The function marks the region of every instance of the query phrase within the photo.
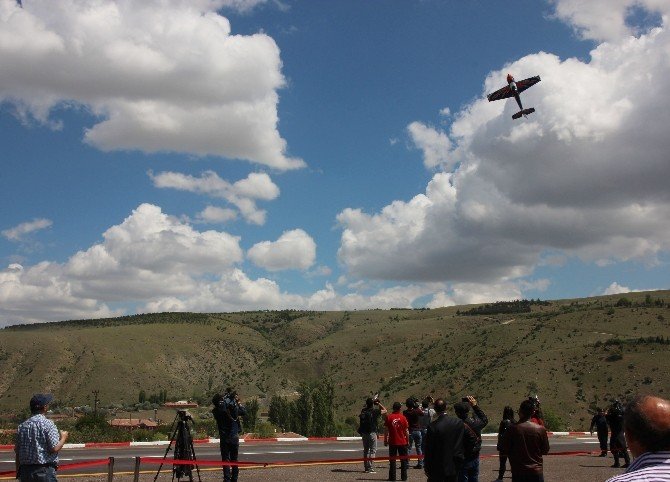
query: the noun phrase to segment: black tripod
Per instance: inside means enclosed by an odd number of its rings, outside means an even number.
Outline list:
[[[171,428],[172,434],[167,448],[162,461],[154,478],[154,482],[156,482],[168,454],[172,447],[172,443],[175,442],[174,453],[174,460],[192,460],[196,463],[196,457],[194,449],[193,442],[188,422],[193,422],[191,415],[185,410],[178,410],[174,421]],[[198,481],[201,482],[198,464],[194,463],[193,465],[173,465],[172,476],[172,481],[179,480],[183,477],[188,477],[189,482],[193,482],[193,477],[192,470],[195,467],[197,473]]]

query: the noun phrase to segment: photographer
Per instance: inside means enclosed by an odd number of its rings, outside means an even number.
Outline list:
[[[411,397],[406,400],[406,409],[403,413],[409,424],[409,435],[408,456],[411,452],[412,443],[414,444],[416,453],[418,458],[416,467],[414,468],[423,469],[423,455],[422,430],[421,423],[424,413],[419,404],[416,398]]]
[[[246,417],[246,410],[240,403],[240,399],[236,392],[229,389],[223,397],[219,393],[213,397],[212,402],[214,406],[212,412],[217,423],[219,433],[221,457],[223,462],[237,462],[239,450],[239,434],[242,432],[241,417]],[[223,467],[224,478],[224,482],[237,482],[238,478],[239,468],[236,464],[232,466],[227,465]]]
[[[478,405],[477,400],[472,396],[467,396],[453,406],[457,417],[461,419],[465,424],[464,445],[464,463],[459,473],[458,478],[458,482],[478,482],[479,468],[479,456],[482,444],[481,433],[482,429],[488,424],[488,418]],[[468,416],[471,407],[474,413],[472,417]]]
[[[387,412],[386,408],[382,405],[377,396],[367,399],[365,405],[361,410],[359,417],[359,425],[358,432],[361,436],[363,444],[364,454],[364,471],[367,473],[375,473],[373,461],[376,454],[377,440],[377,434],[378,420],[380,415],[385,415]]]

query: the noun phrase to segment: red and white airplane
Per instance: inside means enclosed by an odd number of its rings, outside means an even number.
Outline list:
[[[512,118],[517,119],[521,117],[535,112],[535,108],[524,109],[521,102],[520,93],[541,81],[539,76],[532,77],[516,82],[511,74],[507,74],[507,79],[508,85],[492,93],[487,95],[488,101],[494,101],[512,97],[514,97],[520,109],[517,113],[513,114]]]

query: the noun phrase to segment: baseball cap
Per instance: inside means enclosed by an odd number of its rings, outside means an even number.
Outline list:
[[[51,403],[54,398],[52,394],[34,394],[30,401],[30,407],[31,411],[39,411],[45,406]]]

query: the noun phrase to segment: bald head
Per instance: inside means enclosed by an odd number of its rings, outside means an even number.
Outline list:
[[[670,451],[670,401],[658,397],[647,395],[639,395],[626,406],[624,418],[624,426],[626,437],[634,456],[647,452]]]

